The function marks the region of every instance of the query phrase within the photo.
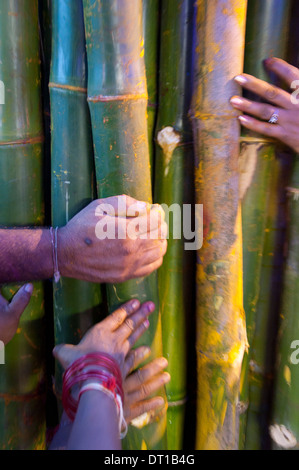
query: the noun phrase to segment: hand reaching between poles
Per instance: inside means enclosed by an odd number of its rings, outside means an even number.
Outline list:
[[[155,307],[152,302],[147,302],[142,305],[135,299],[122,306],[100,323],[91,328],[77,346],[69,345],[59,345],[53,350],[54,355],[65,369],[69,369],[77,361],[89,354],[100,353],[107,353],[116,361],[120,369],[123,380],[124,400],[124,417],[127,423],[146,412],[150,412],[163,407],[164,401],[162,397],[152,397],[150,396],[169,381],[171,376],[163,370],[168,366],[165,358],[157,358],[137,371],[136,370],[140,365],[150,354],[150,349],[142,345],[134,350],[132,348],[149,326],[148,316],[154,311]],[[64,416],[62,425],[50,448],[60,448],[65,445],[62,441],[68,440],[67,449],[118,449],[120,445],[117,433],[115,407],[113,401],[103,393],[96,391],[80,396],[76,417],[73,424],[68,424],[67,436],[65,425],[69,420]],[[73,397],[77,400],[81,389],[92,380],[88,379],[72,390]]]
[[[57,243],[54,243],[53,229],[39,228],[30,229],[22,228],[0,228],[0,263],[2,268],[0,272],[0,283],[25,282],[52,278],[54,271],[59,272],[61,276],[97,283],[119,283],[135,278],[147,276],[160,267],[167,249],[167,225],[164,219],[164,212],[160,205],[152,205],[123,195],[104,199],[95,200],[82,210],[64,226],[54,231]],[[139,226],[143,229],[137,235],[133,229]],[[102,236],[106,230],[109,236],[101,238],[98,233],[100,231]],[[53,263],[57,259],[57,266]],[[103,209],[107,208],[107,214]]]
[[[5,344],[12,340],[18,328],[20,318],[30,301],[33,290],[33,284],[26,284],[20,288],[11,301],[10,303],[0,294],[0,340]]]
[[[267,70],[273,73],[286,84],[290,91],[290,93],[276,86],[267,83],[248,74],[243,74],[235,78],[236,82],[249,91],[254,93],[268,103],[256,102],[242,97],[236,96],[232,97],[231,102],[232,106],[246,114],[239,117],[240,123],[248,129],[268,137],[277,139],[292,148],[295,152],[299,152],[299,100],[298,96],[299,78],[299,69],[278,58],[268,58],[264,63]],[[272,119],[272,123],[268,122]]]

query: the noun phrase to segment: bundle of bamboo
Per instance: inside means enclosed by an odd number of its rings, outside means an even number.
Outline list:
[[[0,191],[2,203],[0,207],[0,224],[6,226],[37,226],[44,222],[44,214],[42,177],[43,159],[43,134],[41,109],[39,44],[38,23],[38,7],[37,0],[11,0],[0,4],[0,78],[5,86],[5,104],[0,107]],[[45,358],[44,305],[43,284],[35,283],[33,296],[29,306],[23,315],[16,336],[6,347],[6,364],[0,368],[0,449],[39,449],[45,447]],[[2,291],[8,299],[16,291],[16,287],[8,286]]]
[[[87,101],[87,80],[85,35],[82,0],[52,0],[52,26],[53,30],[51,74],[50,79],[51,119],[52,200],[52,220],[53,226],[63,226],[72,217],[94,199],[96,194],[94,165],[90,116]],[[58,284],[54,285],[54,311],[55,339],[56,343],[65,343],[76,344],[91,325],[100,320],[99,306],[101,302],[101,293],[99,285],[75,280],[62,278]],[[57,363],[56,380],[56,390],[60,395],[62,383],[62,370]]]
[[[239,197],[239,175],[238,171],[239,137],[240,132],[236,116],[229,106],[229,100],[238,90],[232,79],[242,72],[245,34],[246,1],[231,0],[214,2],[199,0],[197,4],[197,34],[196,49],[198,54],[192,114],[196,154],[195,176],[196,192],[196,202],[204,205],[204,244],[198,255],[197,282],[197,342],[198,372],[197,449],[234,449],[238,447],[238,412],[237,407],[241,366],[246,345],[245,321],[243,307],[241,224]]]
[[[142,0],[113,0],[109,2],[84,0],[84,9],[88,62],[88,99],[91,113],[98,191],[99,197],[107,197],[122,194],[126,194],[140,200],[151,202],[152,198],[151,177],[149,157],[147,121],[147,94],[142,33]],[[152,300],[156,306],[156,311],[151,317],[151,326],[142,339],[143,343],[151,347],[153,357],[162,354],[161,323],[156,273],[144,279],[130,281],[120,285],[107,285],[109,310],[113,310],[120,305],[131,298],[137,298],[141,301]],[[151,449],[166,449],[166,414],[164,409],[160,416],[143,416],[143,420],[133,423],[139,427],[131,426],[125,443],[126,447],[138,449],[144,448]]]
[[[167,356],[172,382],[166,387],[165,400],[170,407],[134,420],[124,443],[124,449],[182,449],[186,429],[184,421],[187,387],[187,327],[196,301],[198,383],[190,385],[197,394],[197,429],[188,429],[189,435],[196,434],[196,449],[259,449],[268,445],[268,425],[272,402],[274,345],[279,349],[271,434],[273,448],[298,448],[299,418],[297,413],[299,328],[296,316],[299,261],[297,252],[296,218],[298,214],[299,162],[297,157],[289,194],[290,219],[285,277],[282,283],[282,271],[285,215],[282,195],[289,169],[288,159],[278,158],[276,142],[247,131],[242,131],[240,152],[240,130],[236,113],[229,104],[230,98],[239,91],[233,78],[243,72],[245,26],[247,10],[245,72],[269,82],[262,63],[270,55],[285,57],[293,0],[247,1],[231,0],[109,0],[7,0],[0,5],[0,91],[5,91],[5,106],[0,100],[0,195],[5,204],[0,205],[0,224],[7,226],[37,226],[45,223],[45,200],[54,227],[62,226],[97,196],[102,198],[123,194],[151,203],[154,189],[154,200],[179,212],[180,227],[172,224],[175,219],[170,217],[168,250],[159,273],[119,285],[105,285],[108,305],[104,309],[100,285],[64,278],[54,285],[54,318],[55,342],[77,343],[88,328],[103,316],[131,298],[154,301],[156,309],[142,343],[152,347],[152,357]],[[34,293],[15,337],[5,349],[6,363],[0,370],[0,449],[45,449],[45,339],[44,284],[35,282]],[[182,205],[194,203],[204,206],[203,247],[197,251],[196,296],[193,287],[193,254],[184,252],[184,238],[175,239],[178,230],[183,236]],[[38,5],[42,32],[43,86],[41,90],[38,23]],[[51,146],[51,202],[43,196],[49,182],[43,180],[43,169],[50,173],[50,142]],[[279,341],[276,345],[277,314],[281,292],[283,296]],[[61,393],[62,371],[57,364],[55,380],[57,396]],[[2,286],[1,291],[9,300],[18,286]],[[48,94],[50,72],[51,136],[48,127],[50,112]],[[44,149],[42,107],[47,141]],[[52,47],[51,72],[49,58]]]

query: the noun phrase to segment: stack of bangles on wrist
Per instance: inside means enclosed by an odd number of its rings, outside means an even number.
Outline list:
[[[80,399],[84,392],[94,390],[100,391],[111,397],[114,401],[117,407],[119,420],[119,426],[120,438],[123,439],[127,432],[127,424],[124,418],[123,412],[124,394],[122,386],[122,376],[117,362],[109,355],[105,353],[95,353],[85,355],[74,362],[65,372],[63,376],[63,382],[62,401],[64,409],[69,418],[74,421]],[[71,392],[72,388],[79,383],[81,386],[79,393],[79,397],[77,401],[72,397]],[[88,382],[84,385],[87,380]]]

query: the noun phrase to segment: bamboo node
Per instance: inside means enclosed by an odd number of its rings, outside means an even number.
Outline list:
[[[75,86],[68,85],[64,84],[60,84],[52,82],[49,83],[49,88],[57,88],[61,89],[83,93],[87,94],[87,88]]]
[[[140,94],[135,93],[137,94],[133,94],[113,95],[106,95],[88,96],[88,102],[104,102],[123,101],[131,101],[144,100],[148,100],[148,97],[147,93],[138,93]]]
[[[42,143],[44,142],[44,135],[40,134],[42,135],[40,135],[33,137],[21,139],[10,141],[6,141],[0,142],[0,146],[27,145],[32,145]]]

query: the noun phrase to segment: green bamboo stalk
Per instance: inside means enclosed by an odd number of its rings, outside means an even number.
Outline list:
[[[195,168],[196,202],[203,205],[204,215],[204,238],[203,247],[197,252],[197,334],[198,384],[196,449],[236,449],[238,445],[238,425],[239,419],[237,406],[239,391],[241,366],[246,345],[245,318],[243,308],[241,215],[239,197],[239,179],[238,164],[240,131],[236,117],[229,104],[230,97],[238,93],[238,89],[232,78],[242,72],[243,66],[246,12],[246,1],[240,2],[236,0],[218,1],[197,0],[196,46],[197,56],[192,113],[196,158]]]
[[[262,257],[269,196],[270,179],[273,175],[272,168],[275,156],[276,142],[249,131],[243,131],[241,139],[242,146],[240,160],[241,181],[243,242],[243,263],[244,301],[249,347],[251,347],[256,329],[256,309],[259,296]],[[285,57],[291,1],[271,0],[267,2],[260,2],[256,0],[249,0],[247,14],[245,57],[244,71],[262,80],[269,82],[270,78],[263,65],[263,60],[272,55],[281,58]],[[244,358],[242,369],[242,376],[240,397],[242,409],[247,410],[249,397],[249,380],[248,370],[250,359],[250,348]],[[246,435],[251,434],[251,440],[257,438],[260,443],[255,426],[251,432],[250,427],[246,428],[247,411],[241,415],[240,428],[240,448],[244,447]]]
[[[10,0],[0,4],[0,80],[4,84],[5,102],[0,107],[0,193],[2,202],[0,208],[0,224],[6,226],[35,226],[42,225],[44,221],[44,210],[42,180],[43,154],[43,136],[41,106],[39,41],[38,24],[38,7],[37,0]],[[44,296],[42,283],[35,283],[32,299],[21,319],[19,328],[14,338],[5,349],[6,363],[0,367],[0,449],[39,449],[45,447],[45,372],[44,349],[45,338],[44,323]],[[17,286],[8,286],[1,291],[8,299],[17,291]]]
[[[52,57],[50,83],[51,119],[52,197],[52,220],[53,226],[62,226],[96,197],[95,177],[90,116],[87,100],[87,77],[86,48],[82,0],[52,0],[52,26],[53,30]],[[62,343],[76,344],[91,325],[100,320],[100,313],[101,293],[99,285],[71,279],[62,278],[58,284],[54,285],[54,314],[55,340],[57,344]],[[62,371],[60,365],[56,363],[56,391],[60,396],[62,384]]]
[[[277,369],[276,374],[274,403],[272,417],[272,423],[270,427],[270,434],[272,438],[272,448],[277,449],[299,449],[299,415],[298,411],[299,373],[298,365],[299,361],[299,341],[298,298],[298,268],[299,264],[298,247],[298,233],[297,222],[299,214],[298,193],[299,195],[299,159],[297,155],[292,177],[291,186],[287,188],[289,199],[288,251],[285,269],[285,273],[283,285],[283,296],[280,314],[280,320],[279,339],[277,345]]]
[[[192,128],[188,115],[191,103],[192,87],[191,74],[194,0],[187,0],[174,4],[172,0],[163,0],[162,4],[160,65],[159,106],[156,134],[155,199],[159,204],[165,204],[169,207],[175,203],[183,215],[183,204],[191,203],[192,197],[193,161]],[[159,292],[161,305],[163,352],[169,363],[168,370],[172,378],[171,383],[166,388],[168,402],[167,421],[167,438],[169,450],[180,450],[183,446],[186,393],[186,372],[187,368],[186,331],[188,299],[190,292],[185,290],[183,285],[190,282],[190,278],[184,268],[185,255],[184,250],[184,238],[174,239],[174,231],[179,229],[183,234],[183,228],[180,219],[179,227],[169,223],[169,234],[168,249],[159,272]]]
[[[151,169],[153,169],[155,148],[154,143],[154,136],[157,112],[158,90],[158,57],[159,47],[158,43],[159,35],[159,20],[160,0],[142,0],[143,14],[143,25],[144,47],[144,55],[146,71],[148,98],[148,107],[147,111],[148,115],[148,125],[149,147]]]
[[[142,43],[142,2],[138,0],[113,0],[109,2],[84,0],[84,8],[88,61],[88,98],[91,112],[98,191],[99,197],[107,197],[122,194],[127,194],[139,200],[151,202],[152,196],[147,127],[147,88]],[[107,285],[109,309],[113,310],[118,306],[131,298],[137,297],[141,302],[152,300],[156,305],[156,311],[151,317],[151,327],[142,339],[142,343],[152,347],[152,358],[162,354],[161,328],[157,281],[157,274],[153,274],[144,279],[130,281],[120,285]],[[146,425],[144,420],[141,429],[131,425],[124,444],[124,448],[145,449],[166,449],[166,414],[165,409],[160,415],[153,418],[147,414],[145,418],[150,418],[150,423]]]
[[[288,202],[287,206],[288,225],[286,241],[284,278],[282,285],[282,300],[280,308],[279,334],[277,335],[276,348],[275,379],[273,389],[273,407],[270,422],[271,448],[276,449],[298,449],[299,427],[297,398],[298,394],[298,341],[297,292],[298,252],[297,248],[298,242],[296,223],[298,212],[299,164],[297,155],[294,159],[291,178],[286,193]],[[299,7],[298,2],[293,2],[290,25],[290,32],[288,61],[298,68],[298,48],[299,44],[298,25],[298,19]]]
[[[51,180],[49,176],[51,173],[51,128],[50,105],[49,86],[49,82],[51,59],[52,28],[51,13],[51,0],[39,0],[38,4],[39,8],[39,19],[40,41],[41,71],[41,84],[42,100],[43,122],[45,140],[44,147],[44,182],[45,204],[45,223],[50,226],[51,222]],[[49,295],[53,295],[50,292]]]
[[[266,437],[264,424],[265,418],[265,412],[264,395],[267,371],[266,361],[268,344],[268,330],[270,322],[274,320],[273,298],[276,296],[273,290],[273,279],[277,274],[277,270],[275,253],[277,252],[277,234],[278,232],[277,221],[279,201],[279,188],[281,184],[281,175],[282,171],[280,162],[278,159],[271,163],[271,177],[268,183],[269,199],[266,216],[266,223],[264,227],[264,241],[263,246],[259,280],[260,284],[256,306],[254,322],[254,331],[251,335],[250,351],[248,367],[249,397],[249,406],[247,412],[245,440],[245,449],[252,450],[261,450]]]

